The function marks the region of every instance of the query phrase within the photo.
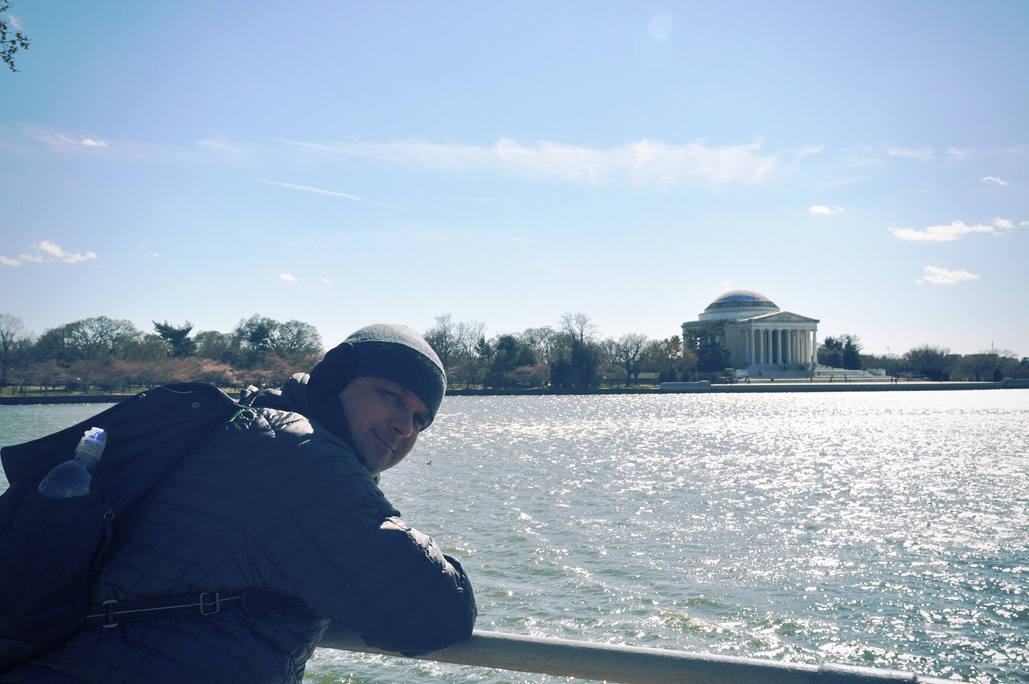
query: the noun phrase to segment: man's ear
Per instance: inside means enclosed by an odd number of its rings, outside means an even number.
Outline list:
[[[311,391],[322,400],[328,400],[338,395],[353,379],[356,368],[356,351],[351,343],[345,342],[330,350],[324,357],[311,371],[309,375],[308,386]]]

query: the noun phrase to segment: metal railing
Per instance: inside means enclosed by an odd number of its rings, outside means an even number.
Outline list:
[[[420,659],[456,664],[628,684],[887,684],[903,682],[911,684],[942,684],[948,680],[930,678],[899,671],[847,666],[785,663],[755,659],[690,653],[667,650],[476,631],[470,639],[446,649],[423,655]],[[402,655],[368,647],[355,633],[330,627],[319,647],[398,656]]]

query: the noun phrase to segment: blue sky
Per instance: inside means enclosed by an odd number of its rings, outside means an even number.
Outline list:
[[[485,323],[489,335],[557,324],[563,312],[587,312],[604,338],[632,332],[666,339],[730,288],[756,289],[788,311],[819,319],[819,336],[855,334],[867,352],[899,354],[926,342],[962,354],[998,348],[1029,356],[1029,41],[1029,3],[1023,1],[709,2],[175,2],[16,0],[7,17],[33,41],[17,58],[19,73],[0,72],[0,312],[18,316],[32,334],[93,315],[129,320],[146,333],[155,320],[226,332],[253,314],[314,324],[327,347],[371,321],[402,322],[424,332],[439,315]]]

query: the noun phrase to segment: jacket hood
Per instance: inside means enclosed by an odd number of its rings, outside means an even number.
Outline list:
[[[245,391],[241,396],[241,402],[249,405],[298,413],[321,424],[333,434],[353,446],[342,404],[337,396],[324,398],[311,390],[308,384],[310,379],[309,374],[297,373],[287,380],[280,389],[269,389],[257,391],[249,394]]]

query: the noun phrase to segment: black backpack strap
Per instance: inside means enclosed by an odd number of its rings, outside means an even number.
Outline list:
[[[206,616],[215,615],[226,609],[240,606],[243,593],[204,592],[199,594],[153,599],[108,600],[101,604],[88,606],[84,627],[102,626],[110,629],[121,623],[136,622],[186,616]]]
[[[89,605],[83,627],[97,627],[112,628],[120,624],[178,617],[213,616],[230,609],[243,608],[248,615],[257,615],[285,605],[290,600],[283,596],[255,589],[233,592],[209,592],[162,598],[150,598],[130,599],[121,601],[112,599],[99,604]]]

